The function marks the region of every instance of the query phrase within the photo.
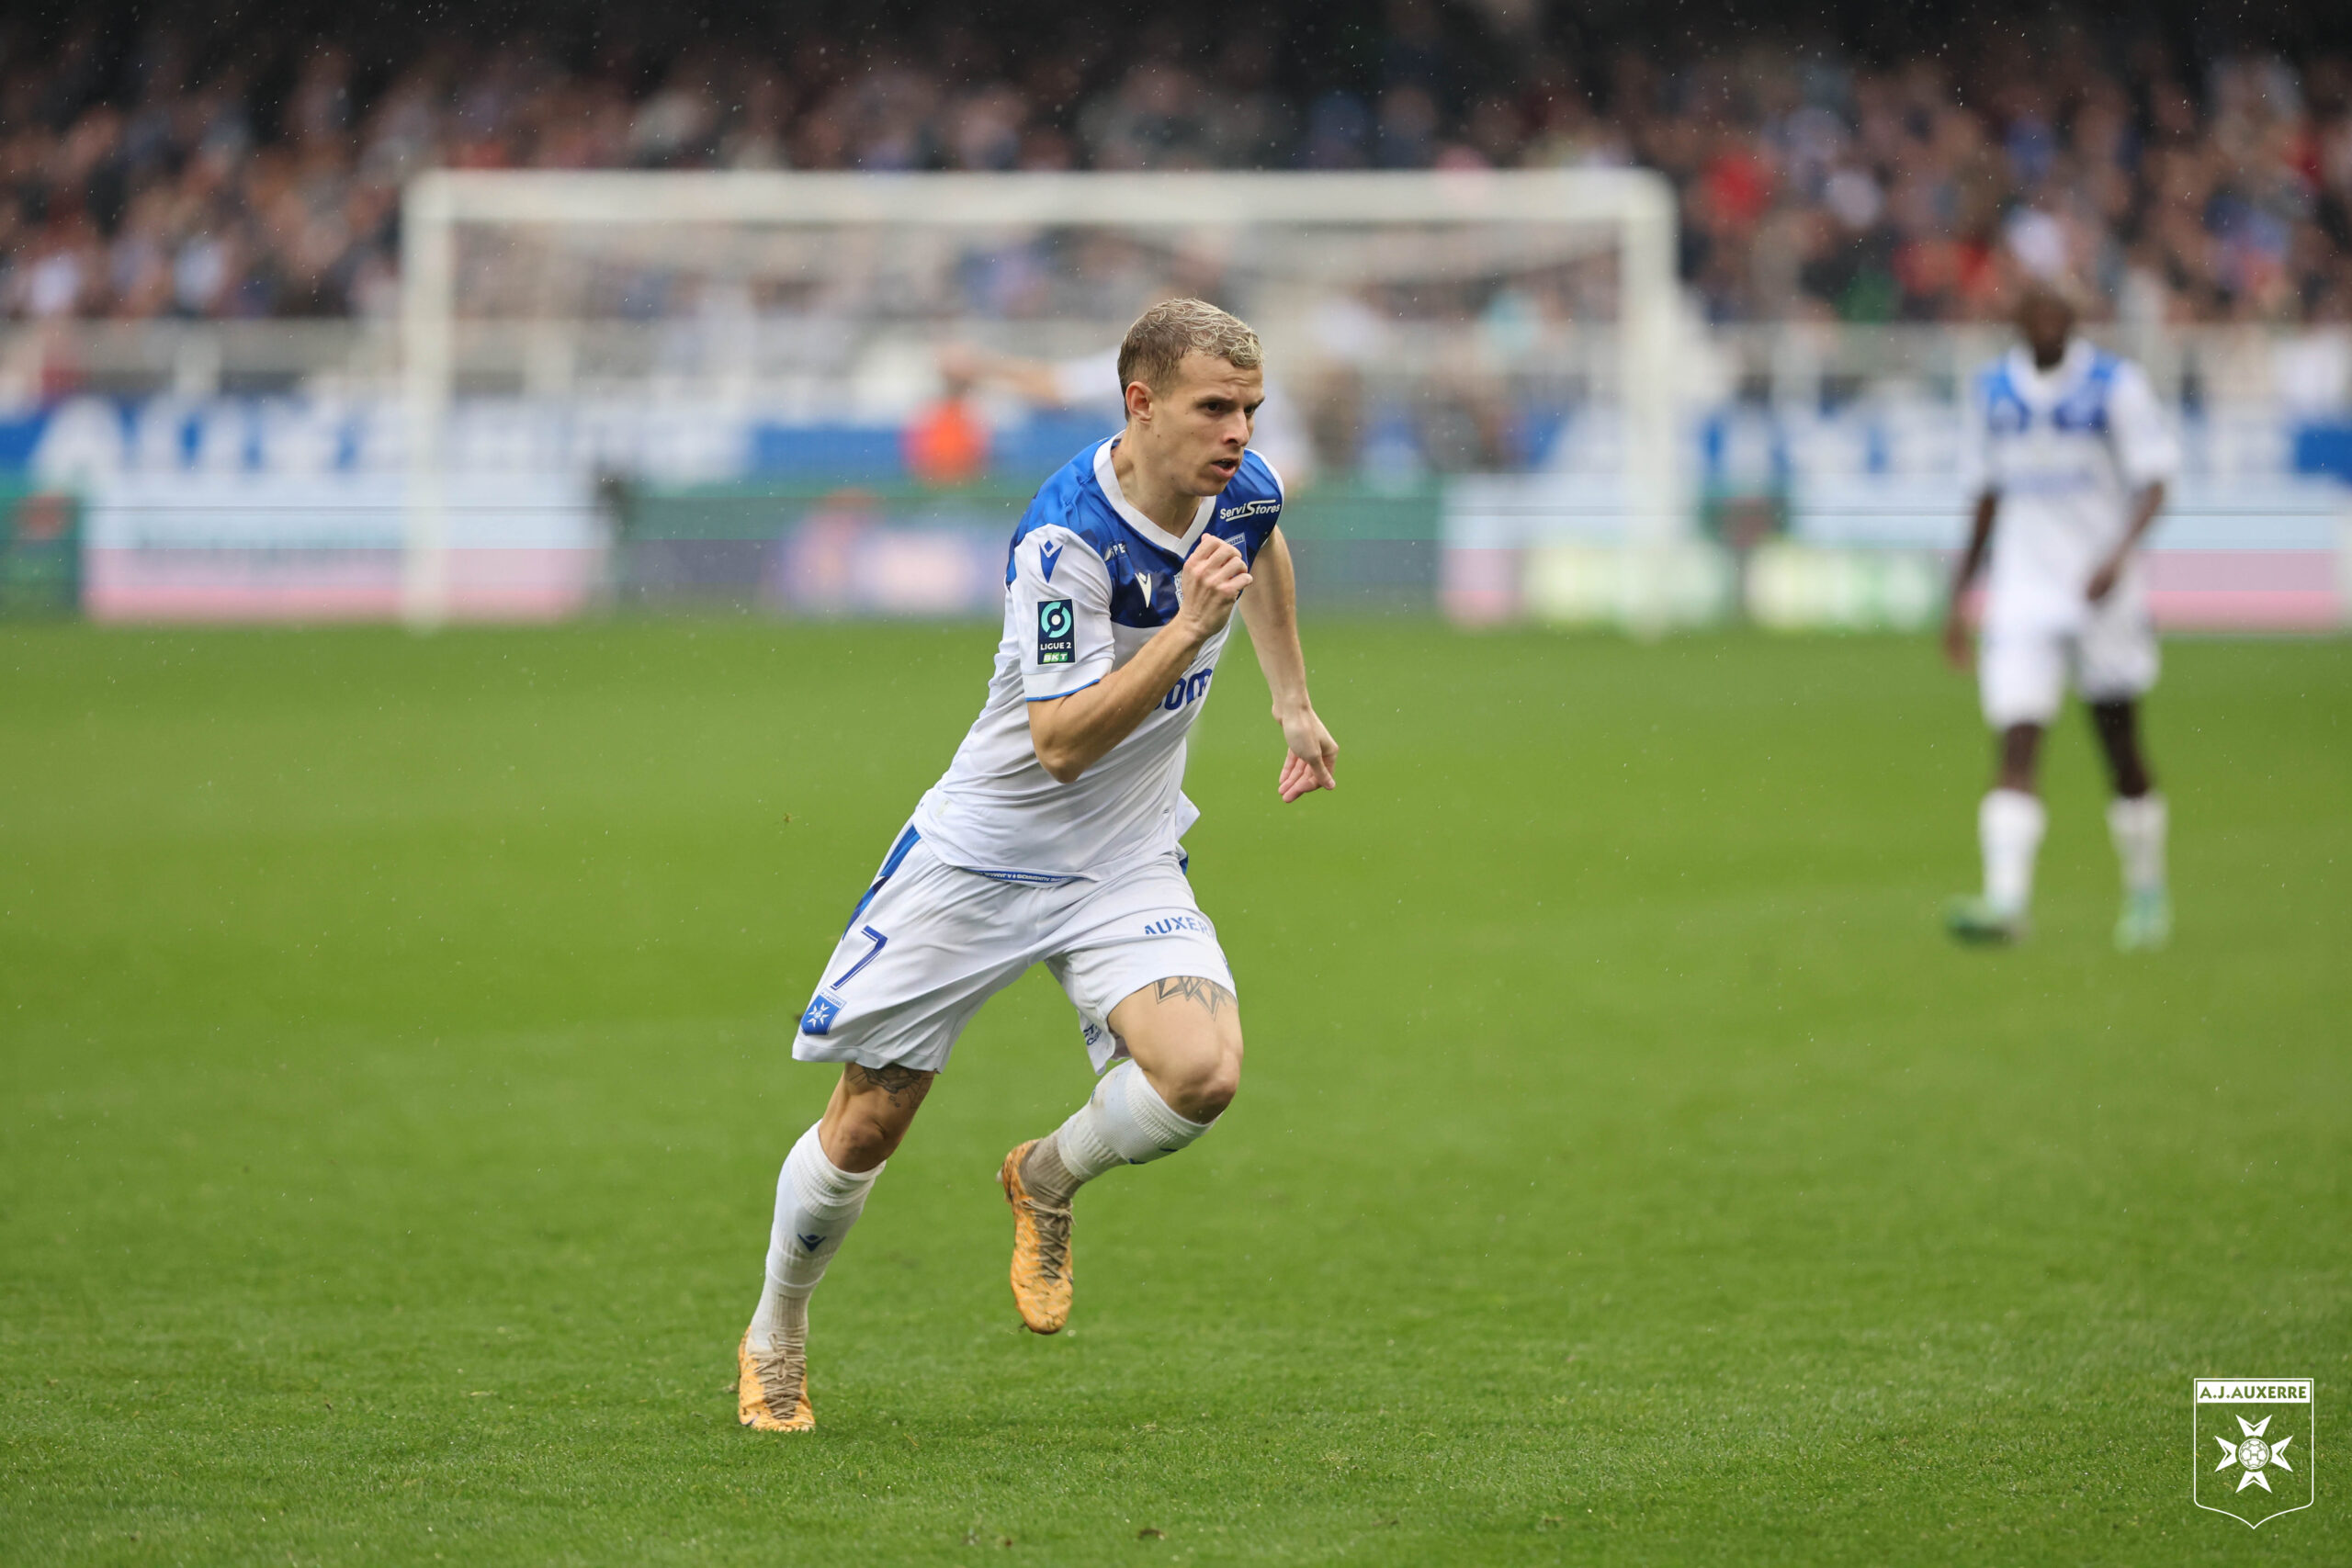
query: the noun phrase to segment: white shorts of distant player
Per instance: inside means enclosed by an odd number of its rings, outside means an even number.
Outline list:
[[[1997,615],[1989,617],[1979,649],[1980,701],[1985,719],[1997,731],[2026,724],[2048,727],[2055,717],[2069,681],[2086,702],[2095,704],[2136,699],[2154,687],[2160,667],[2157,643],[2143,595],[2120,589],[2072,626],[2005,624]]]
[[[795,1059],[941,1071],[965,1025],[986,1000],[1039,962],[1047,965],[1078,1011],[1090,1060],[1099,1074],[1126,1053],[1107,1024],[1108,1014],[1126,997],[1160,979],[1195,976],[1237,989],[1212,923],[1199,909],[1179,857],[1172,852],[1107,877],[1050,882],[995,875],[946,864],[910,829],[902,835],[829,961],[794,1042]]]

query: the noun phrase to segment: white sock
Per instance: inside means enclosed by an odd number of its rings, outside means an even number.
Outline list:
[[[765,1285],[751,1329],[754,1340],[777,1350],[805,1343],[808,1299],[858,1215],[884,1166],[859,1174],[840,1170],[824,1154],[820,1140],[819,1125],[812,1125],[794,1145],[782,1168],[765,1272]]]
[[[1067,1203],[1079,1186],[1117,1164],[1143,1164],[1182,1150],[1205,1134],[1213,1123],[1193,1122],[1172,1111],[1133,1060],[1122,1061],[1101,1078],[1090,1099],[1029,1156],[1023,1168],[1023,1179],[1041,1201],[1057,1206]]]
[[[2037,796],[2021,791],[2002,788],[1991,791],[1981,801],[1979,816],[1980,844],[1983,857],[1984,898],[1997,913],[2008,918],[2022,915],[2030,905],[2036,856],[2046,828],[2046,808]]]
[[[2164,796],[2153,792],[2136,798],[2117,797],[2110,802],[2107,815],[2110,834],[2120,865],[2126,893],[2159,891],[2165,886],[2165,845],[2169,815]]]

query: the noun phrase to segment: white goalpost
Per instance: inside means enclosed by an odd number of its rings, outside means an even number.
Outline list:
[[[1546,396],[1605,402],[1614,422],[1612,499],[1627,545],[1668,547],[1689,525],[1677,451],[1675,209],[1669,186],[1650,171],[1609,168],[1498,172],[907,175],[765,172],[429,171],[404,193],[401,306],[407,479],[401,602],[412,626],[437,626],[451,611],[449,460],[453,423],[472,396],[525,395],[534,355],[575,368],[596,343],[660,333],[662,321],[701,320],[734,398],[849,406],[861,367],[962,333],[994,333],[1001,343],[1046,342],[1072,313],[1113,331],[1152,296],[1204,291],[1259,327],[1275,376],[1318,365],[1317,387],[1405,405],[1443,394],[1479,409],[1509,400],[1494,387],[1559,386]],[[631,362],[650,397],[676,382],[657,348]],[[1345,366],[1333,322],[1357,322],[1367,346]],[[983,294],[1013,301],[989,322],[972,300]]]

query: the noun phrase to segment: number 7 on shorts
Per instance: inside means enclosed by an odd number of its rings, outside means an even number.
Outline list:
[[[838,991],[877,956],[887,944],[888,938],[871,926],[863,928],[862,934],[872,940],[873,947],[854,964],[832,981],[827,988]]]

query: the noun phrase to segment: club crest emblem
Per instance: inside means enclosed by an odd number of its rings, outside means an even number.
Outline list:
[[[2229,1515],[2256,1529],[2271,1517],[2312,1506],[2315,1499],[2315,1406],[2311,1379],[2202,1378],[2195,1380],[2192,1408],[2193,1467],[2192,1500],[2199,1508]]]

